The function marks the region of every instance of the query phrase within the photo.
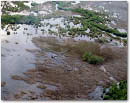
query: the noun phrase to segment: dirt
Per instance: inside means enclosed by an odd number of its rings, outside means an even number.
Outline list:
[[[119,53],[117,54],[123,53],[124,56],[121,57],[115,57],[120,59],[115,61],[115,58],[111,60],[109,60],[103,64],[99,65],[93,65],[86,63],[88,62],[83,62],[78,52],[73,52],[77,50],[72,50],[73,45],[77,46],[77,44],[82,44],[81,40],[79,43],[70,41],[71,43],[72,47],[70,47],[66,46],[70,42],[64,42],[60,43],[56,38],[37,38],[37,37],[33,39],[34,44],[40,48],[40,51],[34,50],[30,51],[36,54],[36,64],[35,62],[36,68],[28,70],[28,71],[24,73],[26,77],[13,76],[13,79],[18,80],[22,80],[26,82],[27,83],[42,83],[37,87],[42,89],[44,93],[41,93],[42,98],[48,97],[49,98],[55,100],[65,100],[86,99],[90,99],[92,98],[88,95],[95,90],[97,86],[101,86],[105,87],[109,86],[112,82],[117,82],[117,81],[126,79],[126,75],[127,71],[126,67],[127,61],[124,61],[124,57],[127,53],[126,50],[128,49],[124,48],[120,48],[112,47],[112,50],[117,50],[113,52]],[[56,86],[57,89],[52,90],[48,90],[45,84]],[[57,56],[53,58],[53,57],[45,54],[49,51],[48,50],[46,47],[49,47],[49,50],[51,53],[57,55]],[[101,66],[105,66],[104,67],[109,74],[100,69]],[[68,51],[61,55],[62,52],[67,50],[68,48]],[[112,79],[110,78],[113,78],[117,80],[115,81]],[[58,56],[61,60],[58,61]],[[50,41],[52,42],[46,42],[46,40]],[[57,45],[56,49],[53,48]],[[57,59],[57,62],[54,61]],[[62,61],[61,65],[59,62],[61,62]]]

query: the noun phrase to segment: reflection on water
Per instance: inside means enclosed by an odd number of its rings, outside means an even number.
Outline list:
[[[2,88],[2,98],[6,97],[17,92],[21,90],[27,90],[25,89],[33,90],[39,92],[38,88],[36,88],[36,85],[31,85],[24,83],[26,82],[16,80],[12,80],[11,77],[13,75],[23,75],[23,72],[27,71],[28,69],[35,68],[35,64],[34,66],[35,60],[35,56],[26,50],[27,49],[38,49],[37,46],[36,48],[32,42],[32,38],[34,37],[41,36],[50,37],[50,36],[59,38],[55,35],[50,35],[48,31],[50,27],[48,26],[44,26],[36,28],[36,27],[32,25],[28,25],[22,24],[24,25],[8,25],[3,29],[1,33],[2,43],[2,76],[1,74],[2,81],[4,81],[6,82],[6,86]],[[44,24],[50,23],[53,25],[59,24],[61,26],[65,28],[65,24],[64,26],[62,22],[64,19],[65,18],[53,19],[53,18],[49,20],[44,20]],[[56,30],[56,27],[52,27],[51,29],[56,31],[58,31],[58,29]],[[11,32],[10,33],[10,35],[7,35],[7,31]],[[42,29],[44,29],[46,32],[43,33]]]

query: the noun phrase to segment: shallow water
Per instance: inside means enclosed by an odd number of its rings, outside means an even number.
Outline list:
[[[49,29],[53,31],[58,33],[58,27],[64,28],[64,29],[68,28],[65,26],[70,25],[70,28],[78,28],[82,26],[81,24],[74,25],[74,23],[69,21],[67,21],[67,19],[63,17],[60,17],[58,18],[44,19],[42,22],[41,20],[42,26],[37,28],[32,25],[14,25],[20,28],[15,31],[13,30],[9,27],[10,35],[7,35],[5,30],[7,27],[1,32],[2,44],[2,64],[1,69],[2,67],[1,73],[2,71],[1,77],[2,81],[6,82],[6,83],[5,87],[2,87],[2,99],[8,98],[7,97],[18,92],[22,90],[26,91],[27,90],[35,91],[38,95],[41,91],[41,89],[37,88],[37,84],[34,84],[30,85],[26,83],[23,81],[15,80],[11,79],[11,76],[16,74],[22,76],[26,76],[22,74],[24,73],[22,72],[26,72],[27,70],[35,68],[36,57],[35,57],[34,53],[31,53],[26,50],[38,49],[32,42],[32,38],[37,37],[55,37],[62,41],[64,40],[71,39],[77,41],[79,40],[94,41],[94,39],[90,38],[87,36],[82,36],[78,35],[78,36],[72,38],[72,37],[68,35],[62,36],[59,34],[55,35],[53,32],[50,36]],[[67,68],[72,68],[71,65],[66,65],[63,59],[65,57],[61,57],[55,53],[49,51],[45,51],[45,56],[41,56],[42,59],[39,58],[41,61],[48,60],[48,58],[52,60],[54,63],[48,65],[54,66],[56,65],[63,66],[65,65],[69,67]],[[55,86],[46,84],[47,88],[51,90],[55,90],[57,89]],[[115,42],[118,46],[119,45],[123,46],[123,44],[118,44],[119,42],[112,40],[114,41],[109,44],[114,44]],[[101,90],[102,92],[102,88],[98,87],[96,88],[96,92]],[[40,11],[39,14],[46,14],[48,13],[44,11]],[[118,14],[116,13],[112,13],[114,14],[112,15],[117,17]],[[76,3],[73,3],[73,5],[81,3],[77,1]],[[87,6],[87,8],[92,10],[91,6]],[[105,7],[101,6],[99,8],[104,10],[104,8]],[[73,15],[71,16],[82,17],[79,15]],[[123,32],[125,32],[125,30],[123,29],[119,29]],[[104,3],[100,5],[106,5],[105,1]],[[90,32],[89,28],[86,32]],[[115,25],[116,25],[115,22],[111,22]],[[57,5],[56,6],[56,10],[58,10]],[[33,14],[35,13],[33,12],[32,12]],[[100,95],[100,94],[101,93],[97,94]],[[91,4],[94,5],[96,4]],[[109,78],[112,79],[114,78]]]
[[[33,55],[34,54],[29,52],[26,50],[38,49],[32,42],[32,38],[40,36],[45,37],[58,37],[54,35],[49,35],[49,33],[43,34],[44,33],[40,30],[44,28],[43,27],[35,28],[35,27],[31,25],[27,25],[23,24],[25,25],[12,25],[12,27],[17,28],[19,28],[15,30],[11,29],[11,26],[6,26],[2,32],[1,36],[2,38],[2,75],[1,74],[2,81],[6,82],[6,83],[5,87],[2,87],[2,98],[5,99],[12,94],[14,94],[13,95],[22,90],[29,90],[34,91],[37,93],[41,92],[39,91],[41,90],[36,87],[36,84],[30,85],[22,81],[10,79],[12,75],[17,75],[24,76],[23,73],[30,69],[35,68],[36,57]],[[46,52],[47,60],[48,58],[52,59],[53,62],[58,65],[63,65],[64,63],[64,62],[60,57],[52,58],[52,56],[56,56],[57,55],[51,52]],[[10,35],[7,35],[6,29],[8,28],[7,32],[8,31],[10,31]],[[53,86],[49,85],[48,88],[55,89]],[[76,37],[75,39],[80,39]],[[55,23],[55,22],[52,22],[52,24]],[[53,21],[53,17],[51,20]],[[56,22],[58,23],[60,24],[60,22]],[[83,38],[85,37],[81,37],[81,39]],[[61,20],[63,19],[58,19]],[[44,29],[46,30],[45,27]],[[65,37],[64,39],[66,39]],[[52,65],[54,65],[53,63]]]
[[[25,25],[18,25],[21,27],[16,31],[14,31],[18,33],[16,34],[13,33],[15,32],[11,30],[10,29],[11,33],[10,35],[6,35],[6,32],[2,32],[5,34],[2,34],[2,51],[1,51],[3,56],[0,58],[2,58],[2,62],[1,69],[2,67],[1,73],[2,71],[1,77],[2,81],[4,81],[6,82],[6,86],[3,88],[2,89],[3,92],[6,91],[9,93],[16,93],[16,91],[28,88],[32,89],[30,88],[34,86],[31,86],[21,81],[12,80],[11,77],[13,75],[23,75],[23,72],[27,71],[28,69],[35,68],[35,65],[33,64],[35,61],[35,56],[27,51],[25,50],[28,49],[36,49],[36,48],[31,41],[32,37],[34,37],[34,35],[28,35],[26,34],[31,32],[35,34],[36,37],[35,30],[31,29],[32,27],[29,28],[29,26]],[[23,27],[28,27],[28,30],[27,31],[23,30],[24,29]],[[2,97],[4,95],[5,93],[2,93]],[[26,33],[23,35],[23,31]],[[8,88],[7,90],[5,89]]]

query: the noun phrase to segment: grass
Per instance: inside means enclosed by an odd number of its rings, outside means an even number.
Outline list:
[[[105,37],[100,37],[102,38],[98,38],[98,42],[100,43],[104,43],[102,44],[109,42]]]
[[[122,81],[118,84],[120,85],[114,84],[110,87],[109,93],[108,91],[104,96],[104,100],[127,100],[127,81]]]
[[[30,6],[37,6],[38,4],[34,2],[30,4],[32,5]]]
[[[114,34],[115,35],[121,37],[127,37],[127,33],[122,33],[120,32],[116,29],[109,28],[106,26],[102,24],[97,24],[93,23],[92,25],[98,28],[103,31]]]
[[[58,30],[60,34],[66,33],[67,31],[65,28],[59,27]]]
[[[69,8],[65,8],[71,6],[71,2],[59,1],[53,1],[54,4],[58,4],[58,9],[65,10],[69,10]]]
[[[100,45],[98,43],[90,42],[82,41],[80,41],[76,43],[73,45],[74,44],[70,44],[72,45],[71,50],[76,53],[80,55],[82,58],[82,56],[86,51],[89,52],[90,52],[95,55],[100,55]],[[69,43],[68,45],[70,45]]]
[[[127,39],[123,39],[123,43],[125,47],[126,46],[128,42],[128,40]]]
[[[103,62],[104,60],[105,59],[99,56],[95,55],[94,55],[90,52],[85,52],[82,58],[83,58],[84,61],[86,61],[91,64],[98,64]]]
[[[2,25],[13,24],[23,24],[34,25],[32,24],[39,25],[40,23],[40,19],[37,17],[33,16],[29,16],[15,15],[11,15],[13,16],[6,14],[1,16],[1,21]]]
[[[10,5],[9,6],[9,2],[5,1],[2,1],[2,2],[4,5],[2,9],[2,12],[5,13],[8,11],[15,12],[19,12],[23,10],[28,10],[30,8],[26,5],[24,5],[25,1],[12,1],[13,4],[17,6],[13,7]]]
[[[107,49],[105,49],[109,47],[104,47],[103,49],[99,49],[101,48],[101,44],[96,43],[92,42],[82,41],[73,42],[73,41],[69,39],[62,43],[55,38],[49,38],[41,37],[36,38],[38,37],[34,38],[33,39],[33,43],[34,43],[39,47],[40,47],[42,51],[42,48],[45,48],[45,42],[48,45],[50,50],[57,53],[65,53],[61,55],[65,55],[67,60],[66,61],[70,66],[74,66],[80,68],[79,70],[74,70],[67,72],[63,73],[65,69],[61,69],[62,67],[67,69],[70,68],[62,65],[59,69],[57,64],[55,68],[58,68],[56,69],[52,69],[55,67],[51,66],[49,67],[51,68],[43,68],[46,67],[46,62],[44,63],[45,65],[42,64],[44,67],[40,66],[36,66],[38,67],[36,70],[36,71],[41,69],[40,73],[43,73],[44,71],[43,78],[39,78],[41,79],[45,79],[41,81],[43,81],[50,82],[54,84],[61,84],[63,88],[62,91],[60,91],[58,95],[54,94],[53,96],[57,96],[57,99],[59,99],[58,96],[59,95],[64,97],[64,96],[69,95],[66,97],[72,97],[78,94],[84,94],[86,97],[88,94],[87,90],[91,91],[89,90],[93,87],[94,87],[93,90],[99,81],[103,80],[103,86],[105,86],[109,85],[108,81],[106,80],[110,77],[103,72],[98,69],[99,66],[92,65],[82,62],[81,58],[83,54],[87,51],[89,53],[90,53],[95,56],[100,56],[104,58],[104,62],[102,63],[106,63],[106,59],[109,58],[110,58],[110,64],[105,66],[106,70],[107,70],[106,66],[108,66],[109,69],[108,70],[110,73],[114,71],[118,72],[120,67],[121,65],[122,67],[122,61],[123,63],[122,56],[124,59],[124,55],[119,54],[122,53],[124,54],[124,52],[120,52],[120,49],[112,48],[116,51],[112,51],[111,48]],[[126,74],[121,71],[121,75],[119,75],[116,77],[120,79],[120,78]],[[86,88],[84,88],[86,84],[86,81],[89,81],[87,82],[89,86]],[[120,57],[119,59],[115,58],[115,55],[119,55]],[[34,76],[34,71],[31,75],[35,77],[30,78],[32,79],[38,76]],[[78,60],[80,61],[80,65],[75,62]],[[110,67],[114,65],[114,70]],[[120,64],[117,64],[118,61],[116,60],[122,60],[118,63]],[[43,55],[42,53],[38,56],[40,57]],[[116,61],[116,63],[114,62],[113,61],[114,58]],[[83,84],[82,86],[82,82],[84,82]],[[48,65],[50,63],[49,61]],[[86,92],[85,94],[83,93]],[[87,67],[88,65],[88,69]]]
[[[82,22],[81,23],[83,27],[82,30],[87,30],[89,28],[92,33],[97,35],[101,33],[103,32],[101,31],[107,32],[105,33],[110,35],[111,34],[118,36],[116,37],[123,37],[123,38],[127,37],[127,33],[122,33],[120,32],[116,29],[110,28],[105,25],[107,22],[107,21],[110,22],[110,20],[105,18],[106,15],[95,12],[90,10],[86,10],[79,8],[75,9],[72,9],[72,11],[80,14],[81,15],[83,16],[81,17],[71,18],[72,21],[74,21],[74,23]],[[75,32],[76,33],[78,30]]]

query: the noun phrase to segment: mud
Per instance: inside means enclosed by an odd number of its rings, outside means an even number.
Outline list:
[[[1,53],[2,61],[2,81],[1,85],[2,89],[2,100],[65,100],[102,100],[102,88],[110,86],[113,82],[116,83],[122,80],[127,80],[127,51],[128,47],[120,44],[114,46],[113,43],[107,44],[100,44],[94,41],[94,39],[87,36],[78,36],[72,37],[67,35],[60,35],[59,31],[59,27],[66,28],[67,24],[71,27],[81,27],[81,25],[74,25],[73,22],[68,21],[67,17],[74,16],[80,17],[81,16],[70,11],[58,10],[58,4],[54,5],[53,6],[51,2],[47,2],[39,5],[40,10],[36,13],[35,9],[37,10],[38,7],[32,9],[29,13],[34,15],[43,17],[41,22],[42,26],[37,28],[33,25],[27,25],[23,24],[17,25],[8,25],[1,31],[2,45],[2,55]],[[106,12],[110,14],[110,18],[113,20],[110,25],[124,31],[127,31],[127,23],[128,19],[127,14],[127,6],[126,2],[116,3],[118,2],[83,2],[76,2],[71,5],[74,8],[80,6],[80,7],[98,11]],[[105,60],[102,64],[97,65],[93,65],[83,61],[82,56],[85,51],[89,51],[95,54],[103,56]],[[51,34],[49,31],[49,29],[56,32]],[[10,32],[10,35],[7,35],[7,28]],[[89,29],[85,31],[89,33]]]
[[[33,50],[30,52],[34,52],[37,58],[36,59],[36,67],[35,69],[31,69],[28,71],[24,73],[27,77],[28,78],[22,77],[18,78],[12,78],[21,80],[20,79],[28,83],[30,82],[35,84],[40,82],[42,84],[41,85],[37,87],[43,89],[43,93],[41,93],[42,98],[48,97],[49,98],[55,100],[82,100],[86,99],[88,100],[93,98],[94,99],[102,99],[101,96],[102,92],[99,90],[97,94],[99,96],[95,96],[93,97],[91,93],[92,92],[93,92],[95,88],[97,93],[97,91],[96,87],[99,86],[106,87],[112,83],[112,82],[117,82],[120,80],[126,79],[126,75],[127,69],[124,69],[126,65],[126,60],[125,62],[123,58],[119,57],[120,58],[118,64],[116,63],[118,62],[114,62],[113,63],[114,59],[110,60],[102,65],[91,65],[85,62],[83,62],[80,56],[73,47],[73,46],[77,46],[78,42],[71,42],[72,47],[68,47],[68,42],[66,43],[62,41],[62,43],[55,38],[47,38],[43,37],[45,38],[34,38],[33,40],[34,44],[40,48],[40,51]],[[117,54],[123,53],[119,50],[121,50],[125,51],[127,49],[119,48],[113,48],[113,50],[118,50]],[[45,89],[49,87],[44,85],[51,85],[56,87],[55,89],[51,90]],[[48,50],[45,45],[48,45],[49,49],[49,50],[53,56],[48,55]],[[107,71],[108,72],[104,72],[104,70],[99,67],[104,66]],[[68,48],[68,51],[61,55],[62,52],[67,50]],[[55,45],[59,46],[57,47],[59,48],[54,49]],[[116,72],[121,74],[120,75],[116,76]],[[113,68],[112,64],[116,66],[116,68]],[[113,81],[115,80],[110,78],[116,78],[116,81]],[[46,40],[49,41],[53,41],[51,42],[46,42]],[[124,51],[123,54],[125,55],[128,53],[124,54]],[[120,64],[121,65],[123,66],[121,68]],[[80,40],[79,45],[81,42]],[[114,72],[114,73],[111,72],[115,71]],[[100,96],[98,94],[99,92]]]

